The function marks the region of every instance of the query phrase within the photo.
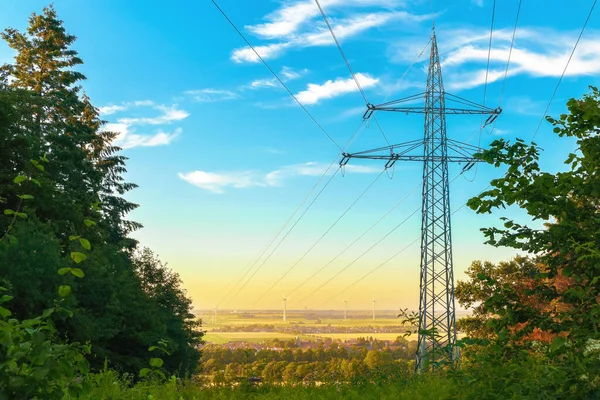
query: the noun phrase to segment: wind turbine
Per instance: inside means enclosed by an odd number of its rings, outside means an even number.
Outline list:
[[[287,298],[282,292],[283,302],[283,321],[285,324],[286,320],[287,304]]]
[[[347,320],[347,300],[344,300],[344,320]]]
[[[373,302],[372,315],[373,320],[375,320],[375,305],[376,301],[374,297],[373,296],[372,304]]]
[[[212,309],[213,313],[212,320],[212,325],[215,325],[216,324],[217,316],[217,307],[219,306],[214,306],[213,311]]]

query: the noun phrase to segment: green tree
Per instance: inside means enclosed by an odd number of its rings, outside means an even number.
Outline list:
[[[134,373],[149,363],[148,348],[162,338],[169,342],[171,355],[164,360],[167,373],[190,374],[198,362],[199,325],[190,312],[191,303],[181,288],[179,278],[150,256],[135,258],[133,254],[138,243],[128,235],[142,225],[124,219],[137,206],[121,197],[137,186],[124,180],[126,159],[112,143],[117,134],[103,130],[104,123],[80,85],[86,78],[75,69],[83,63],[73,48],[76,37],[67,33],[54,8],[49,6],[40,14],[33,14],[24,33],[10,27],[0,36],[17,52],[14,63],[0,67],[0,198],[6,207],[14,210],[19,203],[18,186],[12,179],[22,173],[42,154],[48,153],[48,163],[34,165],[41,173],[30,193],[33,197],[24,207],[28,222],[16,227],[11,234],[21,243],[13,247],[0,245],[0,274],[2,282],[15,294],[11,304],[16,315],[26,319],[37,314],[54,301],[57,287],[56,270],[70,263],[70,252],[77,251],[78,241],[69,240],[84,234],[90,251],[86,253],[85,271],[86,279],[72,282],[75,295],[66,300],[68,308],[74,312],[73,318],[51,315],[59,336],[80,342],[92,342],[91,365],[100,369],[108,358],[112,367]],[[4,232],[11,221],[0,217],[0,228]],[[155,288],[162,285],[167,288],[162,293]],[[86,231],[92,225],[97,225],[91,232]]]
[[[491,181],[492,188],[469,200],[468,205],[479,213],[488,213],[514,205],[524,210],[534,220],[544,222],[544,227],[533,227],[502,216],[503,226],[481,229],[490,245],[509,247],[530,253],[536,257],[539,268],[533,270],[530,280],[533,284],[522,293],[536,301],[521,301],[520,288],[509,281],[502,282],[485,271],[475,277],[482,284],[490,286],[492,290],[485,297],[482,310],[493,316],[486,324],[498,335],[495,356],[513,358],[523,353],[519,351],[522,346],[529,348],[533,344],[522,341],[537,331],[553,336],[549,349],[556,371],[565,375],[564,379],[554,382],[556,392],[568,393],[573,398],[584,398],[598,393],[597,383],[600,379],[600,359],[590,354],[589,348],[593,341],[600,339],[600,221],[598,217],[600,200],[600,92],[592,86],[591,92],[580,99],[572,99],[567,102],[568,112],[557,119],[547,117],[559,137],[574,140],[577,148],[575,152],[565,156],[566,171],[557,173],[541,171],[539,164],[540,148],[535,144],[528,145],[518,138],[513,144],[501,139],[493,142],[490,148],[476,156],[493,165],[506,167],[505,176]],[[582,381],[582,375],[589,384]]]

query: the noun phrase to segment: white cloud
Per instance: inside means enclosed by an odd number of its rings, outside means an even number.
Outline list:
[[[163,113],[159,116],[153,117],[125,118],[118,119],[118,122],[124,124],[133,125],[150,124],[155,125],[166,124],[187,118],[190,114],[183,110],[179,109],[174,105],[170,106],[158,105],[153,107]]]
[[[228,187],[241,188],[245,188],[255,186],[265,186],[267,183],[259,181],[252,171],[247,171],[220,173],[209,172],[197,170],[192,172],[177,174],[180,178],[193,185],[215,193],[224,193],[224,188]]]
[[[109,123],[103,126],[104,131],[116,132],[117,136],[113,142],[114,145],[126,149],[137,147],[151,147],[170,144],[174,139],[180,135],[182,131],[181,128],[177,128],[171,133],[160,131],[154,134],[138,134],[130,130],[131,125],[122,123]]]
[[[274,58],[282,53],[285,48],[289,47],[292,43],[277,43],[273,44],[258,46],[253,46],[256,51],[263,59],[267,59]],[[232,60],[240,63],[245,61],[248,62],[259,62],[259,58],[256,54],[250,47],[245,47],[234,50],[231,57]]]
[[[277,79],[274,77],[272,78],[266,78],[253,80],[250,84],[241,87],[241,89],[252,89],[273,88],[277,88],[281,86]],[[279,74],[280,78],[285,82],[294,80],[298,79],[307,73],[308,73],[308,69],[296,70],[292,69],[291,67],[283,66]]]
[[[189,90],[184,93],[192,97],[194,101],[201,102],[217,102],[235,99],[239,97],[237,94],[231,91],[218,89],[204,88],[206,89],[194,90]]]
[[[126,110],[128,108],[124,105],[111,105],[107,106],[99,107],[99,110],[100,114],[105,115],[109,115],[113,114],[117,112]]]
[[[269,22],[245,27],[262,39],[275,40],[279,42],[255,46],[256,50],[264,60],[279,57],[288,48],[334,45],[329,31],[321,18],[320,12],[312,0],[285,2],[282,7],[265,17]],[[430,15],[416,15],[403,11],[390,10],[406,2],[395,0],[325,0],[320,3],[328,10],[338,8],[347,10],[359,7],[384,7],[388,11],[367,13],[361,12],[355,12],[350,15],[339,19],[329,18],[333,29],[339,40],[355,36],[369,29],[387,24],[393,20],[401,20],[407,22],[417,22],[428,19]],[[259,58],[249,47],[234,49],[231,58],[236,62],[258,62]]]
[[[169,106],[157,104],[149,100],[139,100],[141,101],[128,102],[117,105],[112,105],[99,108],[106,115],[124,111],[134,107],[152,107],[152,109],[160,111],[160,115],[153,117],[132,117],[120,118],[113,122],[108,123],[103,126],[101,130],[114,132],[118,133],[112,144],[127,149],[135,147],[151,147],[171,144],[171,142],[182,133],[181,128],[177,128],[170,132],[166,132],[160,129],[152,134],[141,134],[136,132],[135,127],[139,125],[164,125],[187,118],[190,114],[185,111],[180,109],[175,105]]]
[[[297,164],[283,167],[265,174],[254,171],[209,172],[199,170],[186,173],[179,173],[178,176],[182,179],[191,184],[214,193],[224,193],[226,188],[270,187],[281,186],[284,180],[299,176],[318,176],[322,174],[326,171],[328,166],[322,163],[312,162]],[[348,165],[346,171],[352,173],[368,173],[381,172],[378,169],[364,166]],[[334,166],[329,169],[329,174],[333,174],[337,167]]]
[[[126,102],[116,105],[110,105],[99,107],[98,109],[101,115],[111,115],[118,112],[122,112],[132,108],[132,107],[153,106],[154,102],[150,100],[140,100],[131,102]]]
[[[559,32],[547,29],[522,28],[518,30],[512,53],[508,76],[525,75],[536,77],[557,77],[562,74],[577,36],[575,32]],[[442,65],[447,78],[447,87],[454,90],[467,89],[484,84],[486,66],[488,55],[489,32],[461,29],[447,34],[444,46],[447,54],[443,59]],[[570,63],[565,75],[570,76],[592,75],[600,73],[600,36],[597,32],[589,31],[579,44]],[[512,30],[499,30],[494,32],[492,49],[490,53],[490,67],[488,83],[503,79],[510,48]]]
[[[278,83],[276,79],[274,78],[268,78],[264,79],[258,79],[251,82],[247,87],[251,89],[269,88],[278,87]]]
[[[484,4],[483,0],[471,0],[472,4],[476,5],[478,7],[483,7]]]
[[[152,135],[138,135],[140,134],[126,132],[123,136],[117,139],[114,144],[125,149],[137,147],[151,147],[165,145],[169,144],[182,133],[182,128],[177,128],[171,133],[160,131]]]
[[[335,81],[329,80],[320,85],[318,84],[309,83],[306,90],[300,92],[295,95],[298,100],[305,105],[318,103],[322,99],[326,99],[336,97],[343,94],[358,91],[356,84],[352,78],[346,79],[337,78]],[[374,78],[367,74],[357,73],[356,78],[364,89],[373,86],[379,82],[379,79]]]
[[[294,80],[299,78],[309,72],[308,69],[303,69],[299,71],[294,71],[291,67],[283,66],[281,72],[280,72],[286,80]]]
[[[287,36],[296,32],[305,24],[320,16],[320,11],[312,0],[302,0],[293,2],[284,2],[280,8],[264,17],[268,22],[251,26],[246,26],[246,28],[255,34],[264,38],[271,39]],[[365,6],[376,6],[393,7],[401,5],[405,1],[385,0],[321,0],[322,7],[328,11],[339,6],[346,8]]]

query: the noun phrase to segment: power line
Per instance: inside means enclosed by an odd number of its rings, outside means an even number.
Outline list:
[[[302,206],[322,181],[338,158],[337,154],[328,167],[323,173],[319,179],[295,210],[286,221],[265,247],[260,251],[258,256],[253,258],[251,262],[246,266],[247,270],[243,275],[227,293],[218,304],[219,305],[228,300],[229,296],[255,266],[273,243],[289,223]],[[364,127],[365,122],[363,119],[357,127],[343,148],[348,148],[359,135]],[[298,224],[300,220],[306,213],[309,209],[306,209],[292,227],[286,234],[286,238],[293,228]],[[277,248],[282,243],[285,237],[277,244]],[[273,252],[269,256],[263,263],[264,264],[269,259]],[[317,197],[320,195],[324,188],[323,188]],[[308,207],[312,206],[312,202]],[[313,202],[316,201],[316,197]]]
[[[542,116],[535,132],[532,138],[532,142],[534,140],[542,124],[552,102],[555,96],[565,74],[575,51],[582,36],[598,0],[594,0],[590,10],[584,23],[576,42],[568,59],[564,69],[555,88],[549,101]]]
[[[394,232],[401,226],[405,223],[414,215],[422,209],[419,207],[414,211],[406,218],[399,223],[375,243],[357,257],[351,262],[314,290],[297,303],[298,305],[321,289],[338,276],[359,260]]]
[[[383,215],[373,224],[365,231],[328,262],[321,267],[305,280],[291,291],[288,295],[290,295],[295,292],[302,287],[335,261],[343,254],[351,248],[382,221],[388,216],[396,209],[421,186],[421,183],[412,189],[409,193],[398,202],[387,212]]]
[[[338,40],[331,26],[327,17],[318,0],[315,0],[316,5],[317,5],[322,16],[338,48],[340,53],[346,64],[366,104],[369,104],[369,102],[364,91],[359,82]]]
[[[289,235],[296,226],[331,182],[336,175],[340,171],[341,167],[338,167],[334,173],[321,189],[308,206],[292,226],[280,240],[277,244],[271,251],[269,254],[255,270],[252,274],[240,288],[236,292],[229,300],[233,300],[246,286],[271,257],[273,254],[279,247],[282,243]]]
[[[251,49],[259,59],[282,86],[295,101],[304,111],[312,120],[331,142],[341,151],[344,151],[331,136],[327,132],[324,128],[297,98],[285,84],[282,80],[261,56],[227,15],[221,7],[217,4],[216,0],[211,0],[214,5],[228,22]]]
[[[319,2],[319,0],[315,0],[315,2],[318,7],[321,14],[338,49],[353,79],[363,98],[366,105],[369,107],[370,103],[358,79],[351,66],[349,61],[344,52],[334,32],[324,11]],[[379,123],[376,120],[376,123],[384,139],[389,146],[390,144],[388,139]]]
[[[522,2],[522,0],[519,0],[512,36],[504,75],[500,94],[499,99],[498,107],[501,107],[507,79],[509,67],[510,63],[515,40],[518,23]],[[493,134],[498,120],[496,118],[493,123],[492,127],[488,133],[489,135]]]
[[[522,0],[519,0],[517,12],[515,20],[511,42],[505,72],[499,100],[499,106],[501,105],[505,88],[506,81],[512,53],[513,48],[515,39],[518,22],[521,8]]]
[[[375,272],[398,256],[403,252],[418,242],[420,238],[416,238],[416,239],[396,253],[365,274],[354,282],[341,291],[324,302],[323,305],[328,303],[342,294],[363,280],[367,277]],[[451,213],[452,216],[459,211],[467,205],[465,202],[463,205]],[[488,185],[484,190],[479,193],[480,194],[484,192],[492,186]]]
[[[490,30],[488,50],[485,79],[483,95],[483,100],[482,105],[485,106],[487,91],[487,87],[489,72],[489,68],[491,55],[491,51],[493,35],[493,30],[495,17],[496,1],[494,0],[493,4]],[[483,128],[483,119],[484,115],[482,113],[481,117],[480,128],[479,136],[478,147],[480,147],[481,141],[481,135]]]
[[[378,245],[401,226],[405,223],[416,213],[421,210],[421,206],[411,213],[408,217],[403,220],[393,228],[375,243],[342,269],[340,270],[329,279],[302,299],[297,304],[301,303],[309,297],[316,293],[318,291],[338,276],[345,271],[356,262],[363,257],[374,248]],[[455,181],[464,173],[460,172],[456,177],[452,179],[449,183],[453,183]],[[385,262],[383,264],[387,263],[390,260],[395,257],[403,251],[404,249],[397,253]],[[415,190],[422,185],[416,186],[407,197]],[[381,218],[382,219],[389,214],[389,212]],[[461,209],[462,207],[455,211],[455,212]],[[368,232],[372,227],[367,230]]]
[[[334,296],[330,298],[322,304],[326,304],[328,303],[354,286],[379,269],[398,256],[407,249],[416,243],[421,239],[417,238],[399,251],[390,257],[373,269],[354,282],[346,288]]]
[[[287,271],[278,278],[250,307],[257,303],[261,300],[280,282],[303,260],[340,221],[354,206],[372,187],[380,178],[386,170],[384,168],[381,172],[360,194],[347,208],[330,226],[312,245],[308,248],[297,261],[289,267]]]
[[[242,281],[258,262],[275,241],[289,223],[298,212],[315,190],[332,167],[338,158],[337,154],[328,167],[323,173],[315,184],[310,190],[294,211],[268,243],[259,253],[258,256],[254,257],[250,263],[246,265],[246,271],[243,275],[228,292],[221,300],[218,304],[222,304]]]
[[[430,37],[427,43],[423,48],[415,60],[411,63],[398,80],[386,95],[382,102],[380,103],[385,103],[397,88],[408,73],[412,68],[419,60],[431,42],[431,37]]]

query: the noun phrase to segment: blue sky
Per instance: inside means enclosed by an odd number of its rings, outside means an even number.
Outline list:
[[[141,186],[128,196],[142,206],[130,216],[146,226],[134,235],[180,274],[197,307],[281,307],[281,294],[290,292],[352,242],[402,198],[413,191],[397,209],[313,279],[290,296],[289,307],[342,308],[345,298],[351,308],[368,308],[374,295],[380,308],[417,307],[419,250],[416,244],[332,301],[325,302],[420,236],[419,212],[357,262],[352,261],[420,206],[420,164],[398,163],[390,180],[385,173],[327,235],[300,261],[301,257],[383,169],[383,162],[352,162],[345,175],[336,175],[309,211],[238,296],[228,302],[220,303],[231,281],[237,278],[288,218],[339,151],[278,84],[209,1],[166,3],[152,0],[143,2],[58,0],[53,3],[68,32],[79,37],[75,45],[85,63],[80,69],[88,78],[84,86],[111,129],[120,132],[118,143],[129,158],[127,178]],[[479,103],[483,101],[492,1],[321,0],[323,6],[370,101],[376,103],[424,91],[429,48],[418,58],[429,39],[432,15],[435,20],[446,90]],[[360,123],[365,105],[312,0],[254,1],[220,0],[221,6],[298,98],[340,146],[345,143]],[[541,7],[536,2],[523,2],[513,53],[501,104],[503,111],[492,134],[482,133],[482,146],[499,137],[531,139],[591,6],[591,1],[565,2],[550,0]],[[479,216],[463,207],[452,217],[455,279],[464,279],[464,271],[473,259],[497,261],[510,258],[514,251],[485,246],[479,228],[494,224],[500,216],[524,217],[518,210],[508,210],[491,216]],[[548,114],[563,113],[566,99],[583,95],[588,85],[597,85],[600,68],[599,21],[596,13],[589,23]],[[485,105],[498,107],[518,0],[498,1]],[[456,210],[503,171],[482,165],[451,183],[451,204]],[[423,117],[379,112],[378,119],[391,143],[422,137]],[[535,140],[544,148],[542,167],[558,171],[574,143],[557,139],[545,122]],[[34,0],[3,3],[0,26],[24,29],[30,12],[40,12],[45,2]],[[448,137],[477,145],[480,122],[479,116],[448,116]],[[364,128],[348,150],[352,152],[386,145],[375,124]],[[303,301],[308,294],[350,263],[345,272]],[[0,45],[0,62],[9,62],[14,54],[4,44]],[[264,292],[294,264],[298,264],[270,292]],[[458,176],[461,166],[451,166],[451,177]]]

